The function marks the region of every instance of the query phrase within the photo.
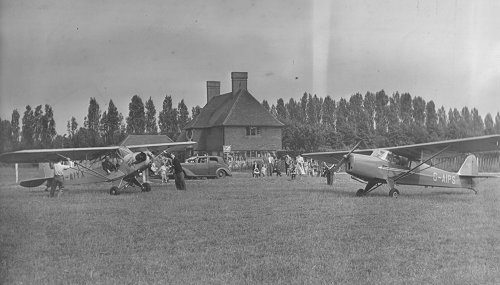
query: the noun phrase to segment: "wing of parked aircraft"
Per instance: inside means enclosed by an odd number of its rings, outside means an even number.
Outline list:
[[[11,163],[29,163],[52,162],[60,160],[64,158],[69,158],[76,161],[87,160],[92,160],[110,152],[118,150],[124,146],[109,146],[105,147],[96,147],[74,148],[48,149],[31,149],[5,153],[0,155],[0,162]],[[132,151],[141,151],[149,149],[152,152],[159,152],[164,150],[168,150],[174,147],[187,146],[195,144],[197,142],[172,142],[168,143],[149,144],[137,145],[131,145],[126,147]]]
[[[441,141],[417,144],[383,148],[395,154],[409,158],[411,160],[416,161],[442,151],[441,156],[447,156],[451,155],[473,153],[493,151],[500,151],[500,135],[491,135],[487,136],[474,137],[450,140]]]

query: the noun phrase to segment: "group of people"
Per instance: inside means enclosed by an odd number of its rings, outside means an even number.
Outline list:
[[[279,160],[278,160],[272,155],[270,155],[264,159],[259,161],[255,160],[253,163],[252,168],[252,176],[254,177],[269,176],[273,176],[273,174],[276,174],[276,176],[281,176],[281,172],[279,164]]]

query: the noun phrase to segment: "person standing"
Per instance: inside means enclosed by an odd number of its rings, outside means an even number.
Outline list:
[[[184,173],[181,165],[179,160],[176,158],[174,154],[169,153],[167,157],[171,158],[172,160],[172,165],[174,172],[175,183],[176,185],[177,190],[186,190],[186,187],[184,179]]]
[[[54,169],[54,175],[53,179],[51,183],[51,188],[50,192],[49,197],[54,197],[56,187],[59,187],[58,198],[62,195],[64,187],[64,175],[63,170],[71,167],[67,165],[63,165],[61,161],[59,161],[53,165]]]
[[[162,163],[161,167],[159,169],[161,175],[162,183],[167,183],[168,181],[167,171],[168,171],[166,164],[167,163]]]
[[[333,169],[335,165],[336,164],[332,164],[330,167],[325,161],[324,164],[325,175],[327,179],[327,185],[333,185],[334,170]]]

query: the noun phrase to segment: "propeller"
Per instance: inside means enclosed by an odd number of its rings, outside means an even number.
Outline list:
[[[333,171],[336,172],[337,172],[344,163],[348,160],[350,155],[358,148],[362,141],[361,140],[345,155],[344,155],[340,162],[334,167]]]

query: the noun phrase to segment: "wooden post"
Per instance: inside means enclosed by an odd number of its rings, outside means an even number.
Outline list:
[[[16,183],[18,183],[18,163],[15,163],[15,171]]]

